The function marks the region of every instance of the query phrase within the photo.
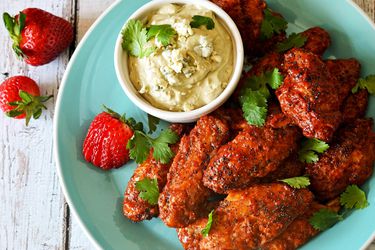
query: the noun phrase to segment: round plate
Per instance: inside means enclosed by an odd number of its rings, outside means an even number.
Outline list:
[[[130,1],[125,0],[114,3],[96,22],[78,46],[69,64],[64,76],[57,102],[54,124],[54,136],[56,161],[61,184],[70,207],[91,240],[98,247],[106,249],[182,249],[174,229],[168,228],[158,219],[135,224],[131,222],[122,215],[122,205],[123,193],[136,165],[132,162],[120,169],[104,172],[85,162],[81,153],[83,139],[91,121],[101,110],[101,105],[105,104],[119,112],[124,112],[147,125],[146,115],[131,103],[123,92],[117,80],[113,63],[114,45],[120,29],[130,14],[147,1],[143,0]],[[302,0],[290,2],[273,0],[268,2],[270,7],[283,14],[290,24],[290,31],[300,31],[313,26],[320,26],[328,30],[332,37],[333,43],[326,56],[334,55],[338,58],[356,57],[363,65],[362,76],[375,72],[375,27],[359,8],[350,1]],[[363,185],[371,205],[365,209],[354,212],[343,221],[310,241],[303,249],[357,249],[368,243],[375,230],[375,177]],[[375,101],[371,98],[368,116],[375,117]]]

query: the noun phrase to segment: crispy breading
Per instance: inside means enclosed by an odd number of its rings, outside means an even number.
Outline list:
[[[168,181],[163,191],[160,195],[159,200],[160,217],[167,226],[174,227],[183,227],[193,222],[200,217],[200,213],[204,210],[209,198],[213,192],[204,186],[202,181],[203,173],[212,153],[229,139],[229,127],[226,121],[211,115],[200,118],[197,123],[188,136],[184,136],[181,140],[179,149],[174,159],[168,175]]]
[[[205,226],[207,222],[207,218],[201,219],[185,228],[177,229],[179,238],[185,249],[194,249],[198,250],[211,249],[223,249],[227,250],[232,249],[240,250],[245,249],[259,249],[263,245],[280,235],[293,221],[297,217],[305,213],[310,206],[313,199],[312,193],[306,189],[294,189],[285,184],[275,183],[270,184],[261,184],[250,187],[246,189],[230,192],[226,199],[220,203],[219,207],[215,210],[213,223],[210,231],[207,237],[202,236],[201,231]]]
[[[276,169],[290,154],[296,150],[299,144],[300,133],[298,128],[293,126],[288,126],[283,128],[277,129],[266,126],[261,128],[253,127],[247,129],[239,133],[233,140],[219,148],[218,152],[212,157],[204,173],[203,181],[205,186],[213,190],[218,193],[226,193],[231,190],[240,188],[244,188],[259,181],[259,178],[263,178]]]
[[[350,123],[357,119],[358,118],[363,118],[365,114],[367,109],[368,103],[368,91],[366,90],[359,90],[356,94],[351,94],[347,97],[342,106],[343,120],[344,123]]]
[[[318,162],[314,164],[307,164],[306,173],[310,176],[311,188],[314,193],[319,200],[325,200],[333,198],[339,195],[345,190],[347,186],[352,184],[361,185],[370,177],[373,171],[373,166],[375,159],[375,134],[372,130],[373,123],[372,119],[358,119],[351,123],[339,129],[329,148],[325,153],[321,155]]]
[[[249,55],[253,55],[256,51],[256,44],[259,43],[260,31],[261,26],[263,19],[263,11],[266,7],[266,3],[262,0],[210,0],[219,6],[230,15],[233,20],[236,24],[241,34],[245,49],[246,53]]]
[[[327,70],[326,64],[317,55],[302,49],[293,49],[285,54],[284,68],[287,73],[283,85],[275,92],[278,98],[283,112],[296,124],[303,130],[304,137],[315,138],[326,141],[330,141],[335,131],[338,127],[342,119],[342,115],[340,110],[342,102],[342,98],[337,90],[340,86],[338,80],[330,74]]]
[[[357,83],[360,76],[361,64],[355,59],[339,59],[335,60],[329,60],[325,61],[328,70],[332,76],[336,78],[340,85],[338,86],[337,91],[339,92],[340,102],[341,102],[350,94],[352,89]]]
[[[303,32],[299,33],[302,35],[306,37],[307,39],[303,47],[301,47],[315,54],[322,56],[326,50],[330,45],[331,41],[329,33],[325,30],[319,27],[314,27],[308,29]]]
[[[126,217],[135,222],[138,222],[143,220],[150,219],[153,217],[158,216],[159,210],[157,205],[152,205],[147,202],[139,197],[139,192],[136,188],[136,182],[144,179],[148,178],[152,179],[157,178],[159,191],[163,189],[167,181],[167,175],[172,161],[167,164],[163,164],[153,158],[153,150],[151,150],[149,155],[145,162],[138,165],[129,181],[124,195],[123,208],[123,212]],[[190,125],[180,124],[173,124],[169,127],[180,136],[190,131],[191,127]],[[172,151],[175,153],[177,152],[179,143],[177,143],[171,146]]]

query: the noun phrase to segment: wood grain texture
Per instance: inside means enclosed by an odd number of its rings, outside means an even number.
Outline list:
[[[54,111],[55,98],[48,103],[48,109],[38,121],[31,121],[30,127],[25,127],[23,121],[9,119],[0,114],[0,201],[0,249],[93,249],[93,246],[78,224],[76,219],[71,214],[59,186],[55,165],[52,154],[52,122]],[[114,0],[28,0],[24,1],[0,0],[0,13],[7,11],[13,14],[27,7],[36,7],[44,9],[65,18],[75,25],[77,41],[80,41],[87,30],[96,19]],[[71,53],[74,47],[64,53],[55,61],[45,66],[37,67],[31,67],[17,60],[9,49],[11,45],[3,25],[0,25],[0,73],[7,73],[11,76],[20,74],[29,76],[38,82],[43,94],[57,94],[60,82]],[[354,0],[358,5],[368,13],[371,18],[375,21],[375,0]],[[375,250],[375,244],[373,244],[366,250]],[[0,82],[5,78],[0,74]]]
[[[0,117],[0,236],[0,249],[63,249],[65,244],[64,205],[64,197],[61,192],[52,153],[52,120],[54,113],[54,98],[47,105],[48,109],[38,121],[31,121],[29,127],[24,126],[24,120],[7,119],[2,113]],[[59,84],[68,60],[68,51],[63,54],[55,61],[47,65],[39,67],[32,67],[16,59],[10,48],[11,44],[4,26],[0,24],[0,73],[7,73],[11,76],[18,75],[26,75],[32,78],[39,84],[42,94],[57,94]],[[7,1],[1,0],[0,5],[0,12],[8,11],[9,13],[14,14],[27,7],[39,7],[70,20],[72,16],[71,7],[71,1]]]

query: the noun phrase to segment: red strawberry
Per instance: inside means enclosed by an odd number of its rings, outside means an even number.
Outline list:
[[[4,13],[3,17],[5,25],[10,34],[13,44],[12,48],[19,57],[23,57],[26,63],[35,66],[42,65],[50,62],[55,59],[58,55],[68,47],[73,40],[73,29],[71,24],[67,21],[50,13],[40,9],[34,8],[29,8],[24,10],[14,17],[11,17],[8,13]]]
[[[52,97],[52,95],[48,96],[40,96],[40,91],[38,86],[35,81],[25,76],[15,76],[9,78],[3,82],[0,86],[0,109],[10,117],[21,119],[26,117],[26,124],[27,126],[31,118],[38,119],[42,113],[42,109],[47,109],[42,103],[46,101]]]
[[[83,153],[84,157],[87,161],[92,163],[96,166],[102,168],[103,170],[107,170],[120,167],[129,161],[129,151],[127,148],[127,143],[132,137],[135,130],[142,130],[143,126],[142,123],[136,123],[133,118],[126,119],[124,115],[122,116],[115,112],[105,107],[103,108],[106,110],[95,117],[90,126],[83,145]]]

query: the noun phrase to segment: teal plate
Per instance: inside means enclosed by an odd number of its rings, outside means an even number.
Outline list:
[[[148,1],[144,0],[126,0],[116,2],[98,19],[77,48],[67,68],[58,97],[54,125],[55,156],[61,184],[70,207],[91,240],[98,248],[109,249],[182,249],[174,229],[168,228],[158,219],[135,224],[122,216],[122,203],[123,193],[136,165],[132,162],[120,169],[105,172],[97,169],[84,161],[81,152],[82,143],[90,122],[101,110],[101,105],[105,104],[119,112],[125,112],[129,115],[146,124],[146,115],[129,101],[117,81],[113,63],[114,46],[118,34],[123,24],[131,13]],[[359,59],[363,66],[362,76],[375,72],[375,26],[353,2],[341,0],[273,0],[268,3],[274,9],[282,13],[291,24],[290,31],[299,31],[314,26],[321,26],[329,31],[332,37],[333,43],[326,55],[341,58],[354,57]],[[375,177],[364,185],[370,204],[368,208],[354,212],[346,219],[309,242],[303,249],[358,249],[369,243],[375,232]],[[371,98],[368,116],[375,117],[375,100]]]

